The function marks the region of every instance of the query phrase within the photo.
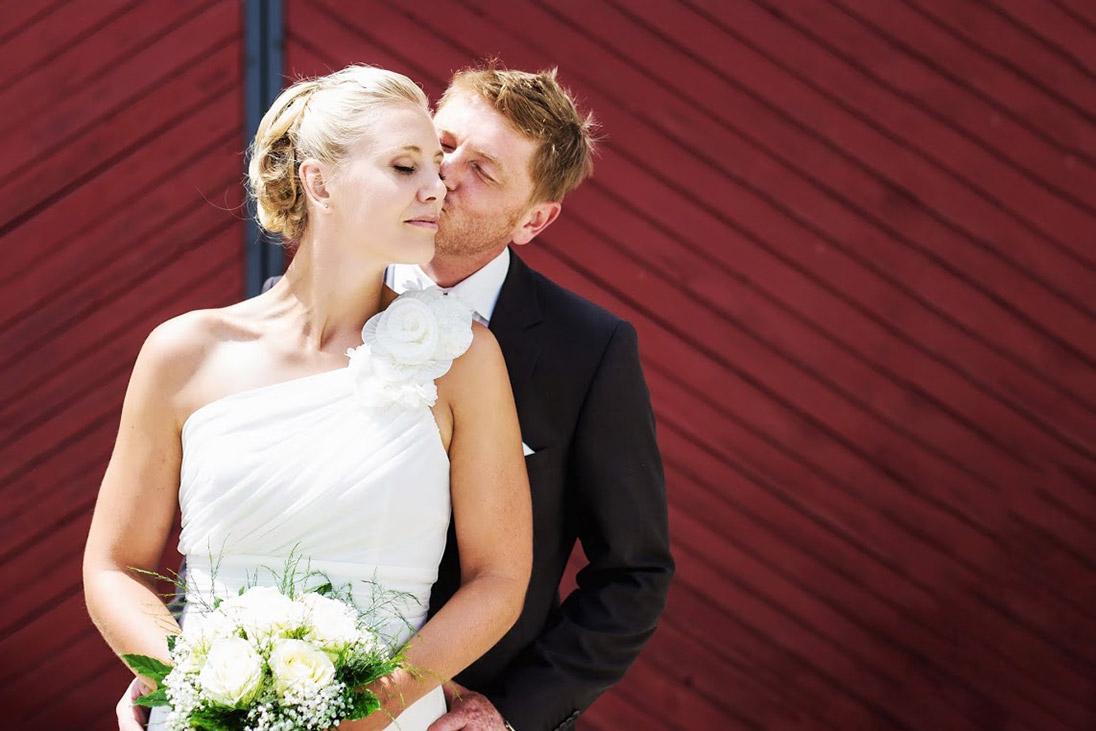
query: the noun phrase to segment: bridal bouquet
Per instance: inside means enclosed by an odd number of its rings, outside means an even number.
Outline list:
[[[330,729],[343,721],[363,718],[380,708],[378,697],[361,687],[402,667],[402,657],[387,646],[370,622],[372,617],[357,610],[348,599],[339,598],[328,583],[315,590],[297,593],[269,587],[253,587],[217,604],[209,613],[188,615],[182,634],[167,638],[173,666],[143,655],[122,656],[135,671],[156,681],[160,688],[136,701],[137,705],[171,707],[166,726],[173,731],[190,729],[277,731],[299,729]]]

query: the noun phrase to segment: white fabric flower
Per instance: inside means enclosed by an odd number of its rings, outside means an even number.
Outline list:
[[[326,686],[334,680],[335,667],[328,655],[310,643],[299,639],[279,639],[274,642],[269,659],[269,664],[275,688],[279,694],[284,695],[289,691],[301,691]]]
[[[305,639],[311,642],[330,655],[337,656],[355,642],[358,638],[358,623],[356,613],[344,603],[315,593],[307,593],[297,599],[307,610]]]
[[[348,352],[356,397],[366,407],[383,407],[394,404],[404,408],[433,405],[437,399],[435,380],[448,372],[454,359],[464,353],[472,342],[472,311],[455,296],[446,296],[437,286],[424,289],[410,288],[390,304],[386,310],[371,317],[362,330],[363,345]]]
[[[229,707],[245,705],[251,702],[260,687],[263,675],[263,659],[248,642],[238,637],[228,637],[215,642],[207,655],[205,664],[199,675],[199,682],[204,695],[212,702]]]
[[[376,317],[370,319],[363,330],[363,341],[366,332],[373,331],[377,348],[392,355],[394,361],[408,365],[424,364],[434,356],[440,338],[438,319],[423,298],[399,297]]]

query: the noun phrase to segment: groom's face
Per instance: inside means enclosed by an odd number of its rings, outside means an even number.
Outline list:
[[[514,129],[507,120],[476,95],[459,93],[450,98],[435,114],[434,121],[444,155],[441,171],[448,191],[443,207],[435,242],[437,252],[454,256],[479,256],[492,251],[499,251],[509,244],[530,208],[533,186],[530,170],[536,144]]]

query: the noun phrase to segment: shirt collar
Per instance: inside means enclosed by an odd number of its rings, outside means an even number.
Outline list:
[[[457,296],[474,311],[477,320],[485,325],[489,324],[510,265],[510,249],[505,247],[500,254],[478,270],[454,286],[441,290]],[[395,264],[389,267],[386,277],[386,283],[399,294],[406,290],[405,283],[410,281],[423,287],[436,285],[418,265]]]

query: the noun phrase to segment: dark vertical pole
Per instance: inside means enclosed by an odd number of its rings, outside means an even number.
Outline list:
[[[245,0],[244,11],[245,47],[244,52],[245,120],[244,139],[245,146],[250,145],[262,117],[282,89],[283,67],[283,0]],[[249,297],[258,294],[266,278],[283,273],[284,253],[278,238],[265,235],[255,222],[253,203],[248,198],[244,245],[245,265],[245,294]]]

